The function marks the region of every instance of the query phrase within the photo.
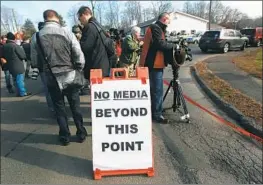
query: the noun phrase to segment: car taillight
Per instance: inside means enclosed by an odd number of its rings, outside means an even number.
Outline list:
[[[216,42],[221,42],[223,40],[221,39],[216,39]]]

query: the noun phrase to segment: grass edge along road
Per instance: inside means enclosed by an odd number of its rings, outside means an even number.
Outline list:
[[[248,117],[254,118],[255,119],[257,123],[262,124],[262,104],[261,104],[257,102],[253,99],[240,92],[239,90],[233,88],[230,84],[218,77],[209,70],[205,62],[202,61],[195,64],[195,67],[199,75],[210,88],[214,91],[225,101],[231,104],[235,107],[243,114]]]
[[[233,64],[234,62],[236,66],[242,70],[255,77],[258,78],[262,79],[262,47],[260,47],[260,48],[254,51],[250,51],[240,56],[233,58]]]

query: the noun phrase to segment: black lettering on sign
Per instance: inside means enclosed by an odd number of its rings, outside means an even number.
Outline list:
[[[112,109],[114,113],[114,116],[117,117],[118,117],[118,112],[119,114],[120,109]]]
[[[123,91],[123,97],[124,99],[128,99],[129,97],[129,91]]]
[[[140,108],[140,116],[146,116],[147,114],[147,109],[145,108]]]
[[[137,94],[136,91],[130,91],[130,98],[136,98]]]
[[[111,109],[105,109],[104,112],[105,113],[104,117],[112,117],[111,114]]]
[[[124,126],[126,125],[115,125],[115,134],[123,134],[125,130]]]
[[[137,141],[134,143],[138,144],[138,150],[141,151],[141,148],[143,147],[141,147],[144,142],[142,141]]]
[[[113,117],[121,117],[119,116],[126,117],[130,117],[141,116],[145,116],[149,113],[148,112],[146,108],[133,108],[127,109],[129,108],[125,108],[121,109],[96,109],[96,117],[106,117],[104,118]]]
[[[94,92],[94,97],[95,101],[97,99],[109,99],[110,94],[108,93],[110,92]]]
[[[130,114],[131,117],[135,116],[139,116],[139,109],[137,108],[135,109],[131,109],[131,116]]]
[[[131,124],[133,125],[130,125],[131,131],[129,131],[133,134],[138,133],[138,128],[136,127],[139,127],[135,124]]]
[[[119,143],[115,142],[114,141],[111,145],[111,150],[113,151],[117,151],[121,148],[120,147]]]
[[[117,91],[119,92],[115,91],[114,92],[114,99],[121,99],[122,97],[122,91]]]
[[[107,148],[107,151],[111,151],[110,150],[114,152],[131,151],[140,151],[142,150],[142,146],[144,142],[142,141],[134,141],[130,142],[123,142],[117,143],[119,142],[114,142],[110,144],[111,143],[102,143],[102,152],[105,152]]]
[[[114,125],[106,125],[106,128],[108,128],[108,134],[112,134],[112,128],[114,128]]]
[[[105,152],[106,148],[109,148],[110,144],[109,146],[109,143],[102,143],[102,152]]]
[[[125,117],[129,116],[129,109],[125,108],[121,110],[121,114],[124,118]]]
[[[109,133],[112,134],[112,129],[113,127],[115,131],[113,132],[116,134],[127,134],[131,133],[134,134],[138,132],[138,129],[136,124],[128,125],[129,124],[125,125],[108,125],[105,127],[109,128]]]
[[[143,99],[148,98],[147,92],[145,90],[139,91],[140,90],[136,91],[114,91],[114,99]]]
[[[148,98],[148,96],[145,90],[143,90],[142,93],[141,98]]]
[[[103,109],[96,109],[96,117],[103,117]]]

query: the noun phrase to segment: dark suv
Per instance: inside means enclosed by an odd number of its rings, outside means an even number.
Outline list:
[[[262,27],[259,27],[255,28],[254,29],[252,28],[242,29],[240,32],[244,35],[245,35],[249,38],[249,42],[248,44],[250,45],[259,47],[262,43]]]
[[[219,50],[224,53],[225,53],[232,49],[237,49],[244,50],[248,42],[248,38],[243,36],[240,32],[235,30],[229,29],[221,29],[223,30],[215,31],[206,31],[199,41],[199,46],[202,51],[205,52],[210,49],[215,50]]]

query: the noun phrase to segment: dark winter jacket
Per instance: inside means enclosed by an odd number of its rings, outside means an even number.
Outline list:
[[[3,47],[3,59],[4,57],[7,61],[7,67],[12,75],[15,76],[19,74],[23,74],[25,71],[24,63],[23,60],[26,60],[26,55],[22,47],[16,44],[15,41],[11,40],[7,40],[6,44]]]
[[[3,46],[4,46],[1,42],[0,45],[0,58],[4,57],[3,56]],[[3,64],[0,62],[1,67],[3,71],[9,70],[7,68],[7,65],[5,64]]]
[[[105,77],[109,75],[110,66],[109,64],[109,60],[106,51],[105,47],[102,42],[100,35],[97,29],[93,23],[90,22],[93,21],[100,25],[96,20],[96,19],[92,17],[89,21],[84,27],[82,31],[82,37],[80,41],[81,47],[83,52],[85,56],[85,69],[84,67],[85,78],[89,79],[90,77],[90,69],[102,69],[103,76]]]
[[[172,54],[172,50],[174,45],[175,44],[169,43],[165,40],[166,25],[163,24],[159,21],[155,22],[157,23],[151,25],[147,28],[146,33],[144,39],[144,43],[141,56],[140,59],[140,66],[144,66],[149,68],[150,70],[153,69],[163,69],[169,62],[167,61],[168,57],[170,60],[170,54]],[[166,56],[169,55],[169,57]]]
[[[23,42],[21,45],[22,46],[24,50],[26,55],[27,61],[30,61],[31,60],[30,51],[30,43]]]

